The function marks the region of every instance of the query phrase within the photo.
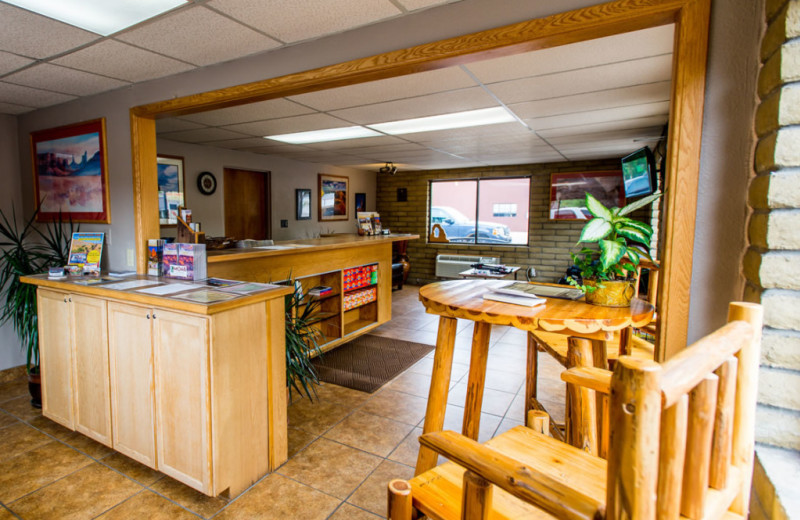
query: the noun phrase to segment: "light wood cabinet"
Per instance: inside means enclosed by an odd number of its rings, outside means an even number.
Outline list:
[[[39,290],[37,295],[40,353],[40,366],[42,385],[42,409],[45,416],[71,429],[75,429],[73,405],[73,391],[72,328],[68,293],[48,290]]]

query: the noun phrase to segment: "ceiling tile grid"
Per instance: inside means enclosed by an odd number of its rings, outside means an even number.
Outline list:
[[[46,58],[69,51],[77,47],[82,46],[100,38],[98,35],[5,3],[0,2],[0,20],[2,20],[2,30],[0,30],[0,50],[32,58],[41,59]]]
[[[40,108],[57,104],[76,99],[75,96],[22,86],[0,81],[0,102],[10,103],[12,104]]]
[[[5,76],[3,80],[10,83],[30,87],[53,90],[57,92],[79,96],[85,96],[129,85],[130,83],[94,74],[47,63],[39,63],[21,71]]]

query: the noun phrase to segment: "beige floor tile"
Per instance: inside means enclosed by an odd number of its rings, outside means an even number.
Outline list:
[[[62,439],[62,440],[76,449],[95,459],[101,459],[110,454],[114,450],[78,432],[72,432]]]
[[[425,416],[427,403],[427,399],[417,396],[395,391],[387,388],[378,393],[360,409],[363,412],[384,417],[412,425],[416,425]]]
[[[522,422],[506,418],[503,419],[495,432],[494,436],[497,436],[507,431],[516,426],[525,426]]]
[[[19,422],[19,420],[4,411],[0,410],[0,429],[5,427]]]
[[[114,452],[102,459],[101,463],[106,465],[120,472],[126,476],[148,487],[165,476],[163,474],[136,461],[118,452]]]
[[[229,501],[219,497],[209,497],[169,477],[164,477],[149,487],[154,491],[190,510],[204,517],[211,517],[224,507]]]
[[[161,496],[154,493],[148,490],[144,490],[96,518],[104,520],[128,520],[138,518],[145,518],[148,520],[197,520],[197,516]]]
[[[311,402],[307,399],[303,399],[290,405],[288,409],[288,425],[293,428],[300,429],[313,434],[320,435],[340,421],[351,412],[350,408],[327,401]]]
[[[41,409],[34,408],[30,403],[30,396],[28,395],[8,400],[0,404],[0,408],[21,419],[26,421],[41,416],[42,412]]]
[[[514,393],[503,392],[484,387],[483,404],[482,402],[481,412],[503,417],[504,416],[515,396]],[[449,391],[448,398],[448,403],[463,407],[465,405],[467,390],[466,378]]]
[[[30,399],[28,387],[27,378],[25,379],[7,382],[0,384],[0,403],[16,398],[26,396]]]
[[[319,436],[304,431],[293,428],[288,428],[288,457],[290,458],[315,440]]]
[[[330,402],[351,408],[359,406],[370,398],[372,394],[328,383],[324,383],[316,388],[318,396],[321,402]]]
[[[415,468],[419,450],[419,436],[423,434],[423,429],[420,427],[416,427],[406,437],[388,457],[390,460],[404,464]]]
[[[17,421],[16,423],[0,429],[0,461],[6,460],[43,445],[52,442],[52,438],[29,426],[21,422]]]
[[[29,425],[41,431],[58,439],[62,440],[73,433],[73,431],[41,415],[27,421]]]
[[[0,505],[0,520],[15,520],[18,518],[12,514],[9,510]]]
[[[0,463],[0,502],[8,503],[58,479],[94,462],[93,460],[58,441],[54,441]]]
[[[358,487],[363,480],[378,466],[382,459],[378,457],[324,438],[316,441],[280,468],[278,472],[283,475],[343,500]]]
[[[387,506],[387,486],[390,481],[394,479],[409,479],[413,477],[414,470],[410,467],[390,461],[384,461],[378,467],[367,479],[348,499],[349,503],[380,515],[385,515]]]
[[[244,494],[239,497],[217,516],[214,520],[236,520],[240,519],[257,520],[322,520],[328,517],[339,504],[340,500],[325,494],[310,487],[273,472]]]
[[[415,424],[408,424],[366,413],[356,411],[325,434],[325,438],[383,457],[391,453],[413,428]]]
[[[491,389],[509,393],[517,393],[525,382],[526,376],[521,374],[510,372],[494,370],[486,370],[485,389]]]
[[[10,507],[14,512],[27,519],[50,519],[55,518],[66,520],[92,518],[116,505],[141,490],[141,486],[98,463],[94,463],[12,503]]]
[[[375,520],[381,518],[385,518],[385,512],[380,515],[375,515],[369,512],[344,502],[328,520]]]
[[[398,376],[390,383],[384,387],[385,389],[408,394],[419,397],[426,398],[429,392],[431,375],[427,375],[406,371]]]
[[[464,408],[452,405],[447,405],[444,423],[443,430],[451,430],[460,433],[462,432]],[[500,424],[502,417],[485,413],[481,413],[478,442],[484,442],[492,437],[498,425]]]

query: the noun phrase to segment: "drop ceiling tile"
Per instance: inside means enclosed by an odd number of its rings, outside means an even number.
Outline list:
[[[404,142],[394,136],[382,136],[343,140],[317,143],[309,143],[307,146],[312,149],[323,150],[337,150],[347,154],[346,150],[371,146],[386,145],[401,143]]]
[[[531,133],[526,127],[517,122],[497,124],[463,128],[457,129],[422,132],[402,135],[402,137],[410,141],[424,143],[446,140],[461,139],[473,136],[487,136],[492,137],[501,135],[512,136],[524,136]]]
[[[170,133],[161,135],[163,138],[180,142],[195,143],[200,143],[212,141],[217,141],[229,139],[235,139],[245,137],[241,133],[219,128],[202,128],[200,129],[190,130]]]
[[[398,0],[398,3],[406,9],[410,11],[425,8],[441,5],[449,3],[453,3],[453,0]]]
[[[318,0],[212,0],[207,5],[222,12],[283,42],[292,43],[344,31],[401,14],[401,11],[388,0],[326,0],[323,7]]]
[[[672,56],[659,56],[629,62],[612,64],[532,78],[527,78],[492,84],[488,88],[504,103],[508,105],[516,103],[573,95],[669,80],[671,76]]]
[[[258,147],[256,148],[275,147],[269,144],[273,141],[266,140],[262,137],[246,137],[248,138],[236,139],[230,139],[215,141],[211,141],[203,143],[208,146],[213,146],[230,149],[244,149]]]
[[[621,158],[635,150],[642,147],[646,143],[636,143],[635,146],[626,145],[618,147],[603,147],[565,152],[564,153],[568,160],[572,161],[579,160],[589,160],[613,158]]]
[[[256,136],[277,135],[314,130],[345,127],[352,126],[351,124],[326,114],[310,114],[299,116],[247,123],[226,126],[223,128]]]
[[[395,153],[407,151],[412,151],[426,149],[423,145],[412,143],[401,143],[403,144],[367,147],[355,147],[349,149],[349,153],[371,157],[376,157],[390,158]],[[381,162],[381,159],[375,159],[380,162]],[[382,162],[386,162],[384,159]]]
[[[598,65],[626,61],[672,53],[674,25],[667,25],[578,43],[471,63],[465,66],[481,81],[487,84],[515,79],[594,67]]]
[[[494,166],[515,165],[548,163],[553,162],[565,162],[566,160],[563,156],[554,152],[549,153],[542,153],[530,155],[524,155],[497,157],[491,157],[481,158],[480,160],[487,165]]]
[[[428,159],[420,162],[414,161],[409,161],[403,169],[406,170],[422,170],[420,171],[446,169],[478,167],[483,166],[483,164],[465,159],[448,156],[444,156],[436,159]]]
[[[669,107],[669,101],[589,111],[578,113],[531,119],[526,119],[525,123],[531,128],[536,131],[573,126],[582,126],[597,123],[635,119],[653,116],[662,116],[665,123],[668,119]]]
[[[53,105],[65,102],[77,98],[74,96],[42,90],[34,88],[10,84],[11,83],[0,82],[0,102],[4,102],[14,104],[39,108]]]
[[[495,99],[479,86],[465,89],[439,93],[418,97],[375,104],[330,112],[333,115],[357,124],[372,124],[410,119],[499,106]]]
[[[579,113],[586,111],[664,101],[670,101],[670,81],[663,81],[654,83],[613,89],[569,96],[560,97],[509,105],[509,109],[523,120],[538,117],[544,117],[564,114]]]
[[[40,63],[22,71],[5,76],[4,81],[25,86],[52,90],[63,93],[81,96],[85,96],[129,85],[130,83],[85,72],[46,63]]]
[[[651,116],[649,117],[582,125],[551,129],[539,131],[536,133],[548,140],[556,137],[614,131],[633,128],[641,128],[658,126],[661,127],[666,123],[666,119],[662,116]]]
[[[211,126],[218,126],[289,117],[313,112],[313,110],[283,98],[204,112],[185,116],[181,118]]]
[[[288,98],[321,111],[328,111],[414,97],[475,86],[476,82],[457,66],[444,69],[424,72],[354,85],[293,96]]]
[[[202,6],[195,6],[156,20],[116,36],[117,39],[181,60],[200,66],[208,65],[225,61],[274,48],[279,46],[278,42]]]
[[[156,120],[156,132],[158,136],[165,133],[205,128],[203,125],[180,118],[167,118]]]
[[[35,108],[10,103],[0,102],[0,114],[6,114],[17,115],[32,111]]]
[[[555,146],[560,146],[593,142],[605,139],[618,139],[655,140],[660,136],[663,129],[663,125],[659,126],[649,126],[611,130],[596,132],[583,132],[576,134],[548,138],[548,142]]]
[[[34,62],[34,60],[11,53],[0,51],[0,75],[8,73],[21,68]]]
[[[136,82],[144,81],[179,73],[196,68],[192,65],[117,41],[108,39],[56,59],[53,63],[127,81]]]
[[[3,28],[0,32],[0,49],[17,54],[29,57],[43,59],[67,51],[100,38],[98,35],[8,4],[0,2],[0,18]]]

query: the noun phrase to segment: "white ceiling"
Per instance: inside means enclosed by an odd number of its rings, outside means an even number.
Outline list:
[[[157,127],[160,138],[280,156],[308,162],[372,169],[390,160],[403,169],[434,169],[619,157],[647,144],[652,147],[668,118],[673,29],[672,25],[581,43],[428,72],[159,121]],[[82,97],[382,21],[450,1],[444,0],[327,0],[324,11],[317,0],[195,0],[185,6],[105,38],[0,1],[0,113],[19,114]],[[520,122],[471,128],[303,145],[289,145],[267,140],[261,136],[383,122],[505,105]]]

